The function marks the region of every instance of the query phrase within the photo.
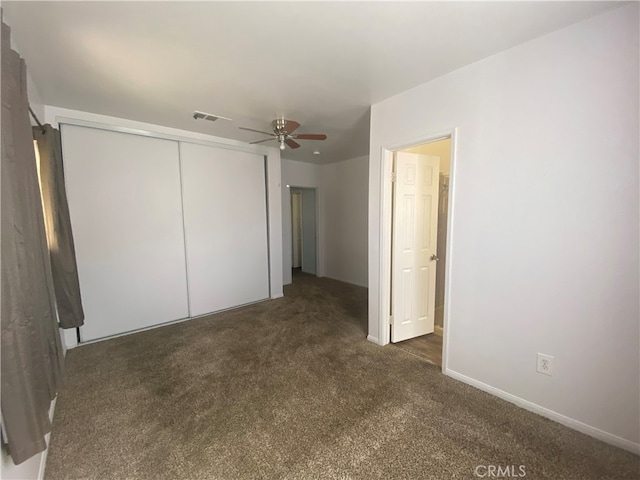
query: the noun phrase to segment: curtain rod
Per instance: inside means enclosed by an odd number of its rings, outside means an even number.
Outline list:
[[[46,131],[44,127],[37,117],[33,110],[32,109],[30,105],[29,107],[29,111],[32,117],[35,121],[41,130],[41,131],[44,135],[46,132]]]

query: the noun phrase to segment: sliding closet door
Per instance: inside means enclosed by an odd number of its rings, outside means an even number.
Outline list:
[[[86,318],[81,333],[83,341],[114,335],[189,316],[185,264],[185,255],[180,184],[179,147],[177,142],[166,140],[78,126],[64,125],[62,131],[66,186],[74,235],[82,299]]]
[[[187,256],[190,308],[192,317],[269,298],[269,287],[266,196],[264,158],[260,155],[193,144],[180,143],[183,192],[184,220]]]

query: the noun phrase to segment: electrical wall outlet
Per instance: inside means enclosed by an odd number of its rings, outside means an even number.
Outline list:
[[[537,372],[547,375],[552,376],[553,374],[553,363],[554,357],[546,354],[538,353],[537,356]]]

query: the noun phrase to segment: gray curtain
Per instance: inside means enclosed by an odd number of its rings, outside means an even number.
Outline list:
[[[10,47],[10,30],[3,22],[2,26],[1,115],[1,282],[1,407],[3,424],[9,451],[16,465],[46,448],[44,436],[51,428],[48,413],[51,401],[55,396],[61,380],[63,355],[56,318],[49,255],[46,242],[45,231],[26,92],[26,68],[23,60]]]
[[[58,313],[58,319],[62,328],[73,328],[82,326],[84,322],[84,316],[81,300],[74,246],[65,187],[60,132],[47,124],[42,128],[33,126],[33,136],[37,143],[40,160],[40,179],[47,237],[49,242],[52,274]]]

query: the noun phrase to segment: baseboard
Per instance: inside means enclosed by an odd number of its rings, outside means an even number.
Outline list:
[[[367,284],[362,284],[336,277],[337,276],[327,275],[322,275],[322,277],[327,278],[334,280],[336,280],[347,284],[365,288],[369,288]]]
[[[284,293],[280,293],[278,294],[273,295],[269,298],[273,299],[282,298],[284,297]]]
[[[371,335],[368,335],[367,338],[367,340],[378,345],[380,345],[379,339],[378,338]]]
[[[450,369],[446,369],[444,373],[448,376],[505,400],[527,410],[547,418],[570,428],[595,438],[609,444],[640,456],[640,443],[636,443],[604,431],[536,404],[496,388]]]
[[[38,480],[43,480],[44,478],[47,457],[50,444],[51,433],[46,435],[46,443],[47,447],[41,454],[40,459],[40,463],[38,473]],[[50,406],[49,415],[50,420],[53,424],[54,413],[57,400],[57,395],[52,402]]]
[[[435,325],[434,329],[434,333],[439,336],[443,336],[443,327],[436,325]]]
[[[45,469],[49,446],[50,436],[52,434],[47,434],[48,439],[47,437],[46,441],[47,443],[47,448],[41,453],[40,458],[40,462],[37,479],[40,480],[44,480]]]
[[[252,302],[217,311],[170,321],[141,328],[94,339],[82,341],[78,346],[82,346],[105,341],[146,331],[169,326],[214,315],[244,307],[268,301],[276,298],[280,298],[279,296],[275,296]],[[285,297],[282,293],[281,297]]]
[[[66,356],[66,351],[78,347],[77,341],[76,330],[77,329],[73,328],[71,329],[60,329],[62,340],[64,343],[65,354]]]

